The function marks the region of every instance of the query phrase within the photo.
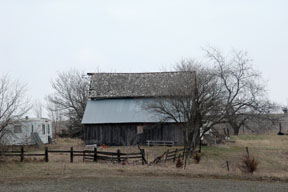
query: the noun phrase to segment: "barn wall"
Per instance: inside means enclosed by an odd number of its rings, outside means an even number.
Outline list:
[[[157,125],[153,124],[95,124],[91,125],[84,125],[84,136],[85,144],[92,144],[123,145],[134,145],[138,144],[145,145],[147,140],[163,140],[174,141],[177,146],[183,144],[183,133],[180,127],[174,124],[161,124]],[[141,134],[137,134],[137,126],[144,126],[144,132]]]

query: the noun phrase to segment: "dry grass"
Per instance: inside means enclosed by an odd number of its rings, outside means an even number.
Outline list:
[[[19,157],[11,163],[12,159],[5,163],[0,164],[0,181],[19,179],[36,178],[65,178],[92,177],[101,176],[102,174],[114,176],[161,176],[165,175],[174,177],[178,176],[191,177],[212,177],[260,179],[275,179],[288,181],[288,166],[287,162],[288,158],[288,136],[259,135],[259,136],[244,135],[231,138],[237,142],[228,144],[202,148],[201,162],[197,165],[192,158],[185,170],[177,168],[175,163],[169,162],[151,166],[144,166],[130,162],[124,165],[110,163],[112,162],[104,163],[82,162],[82,157],[75,158],[73,164],[69,163],[69,154],[49,154],[49,163],[42,162],[42,157],[29,159],[25,158],[26,163],[19,163]],[[241,157],[246,154],[245,147],[248,146],[250,154],[259,160],[259,166],[253,176],[244,174],[240,171],[239,166],[241,162]],[[69,139],[58,139],[54,145],[48,145],[49,149],[63,149],[68,150],[72,146],[76,149],[80,150],[86,148],[81,140]],[[144,147],[149,163],[162,153],[168,150],[174,150],[175,147]],[[119,147],[98,148],[98,150],[109,151],[115,152],[118,148],[123,152],[140,152],[136,146],[123,146]],[[26,150],[31,150],[34,152],[44,153],[44,147],[38,148],[30,147]],[[229,161],[230,171],[228,172],[224,162]]]

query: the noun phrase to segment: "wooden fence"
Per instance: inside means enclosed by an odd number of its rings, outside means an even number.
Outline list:
[[[161,162],[171,161],[171,159],[174,163],[175,162],[177,157],[182,157],[183,159],[186,150],[184,148],[180,148],[182,149],[169,150],[166,151],[162,154],[156,158],[149,164],[157,164]]]
[[[0,156],[17,157],[21,158],[20,159],[20,163],[24,161],[24,157],[30,156],[43,156],[46,162],[50,161],[49,160],[49,153],[66,153],[70,154],[70,162],[73,163],[75,155],[76,156],[82,156],[83,158],[83,162],[86,161],[92,161],[97,162],[98,160],[113,161],[119,162],[124,161],[130,159],[138,160],[142,162],[143,165],[148,163],[147,162],[145,158],[145,150],[139,148],[140,152],[136,153],[122,153],[119,149],[115,152],[110,152],[98,151],[96,147],[94,150],[74,150],[72,146],[69,150],[49,150],[46,146],[43,153],[28,153],[28,151],[24,151],[24,147],[21,147],[19,151],[0,151]]]
[[[0,151],[0,156],[16,157],[20,157],[20,162],[24,162],[24,157],[35,157],[40,156],[44,157],[45,162],[49,162],[49,153],[59,153],[63,154],[68,153],[70,157],[70,162],[73,163],[75,157],[83,157],[83,161],[89,161],[98,162],[98,160],[107,161],[118,162],[122,162],[127,160],[132,159],[136,161],[141,161],[143,165],[148,163],[145,157],[145,150],[138,147],[140,152],[130,153],[122,153],[119,149],[115,152],[98,151],[96,147],[94,150],[74,150],[72,146],[69,150],[50,150],[46,146],[43,153],[31,153],[24,150],[24,147],[21,147],[19,151],[16,150],[12,151]],[[181,149],[169,150],[165,151],[165,152],[153,160],[150,164],[157,164],[161,162],[171,161],[175,162],[178,157],[181,157],[183,160],[185,153],[190,149],[180,148]]]

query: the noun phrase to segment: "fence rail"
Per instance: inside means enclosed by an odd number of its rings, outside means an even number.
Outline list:
[[[94,150],[74,150],[72,146],[69,150],[49,150],[47,146],[46,148],[45,146],[44,153],[28,153],[30,152],[24,150],[24,147],[21,147],[19,151],[14,150],[12,151],[0,151],[0,158],[1,156],[14,157],[18,157],[20,158],[20,162],[23,162],[25,156],[36,156],[38,157],[42,155],[47,163],[49,160],[49,153],[65,153],[70,154],[70,162],[73,163],[74,159],[74,157],[83,157],[83,162],[87,160],[88,161],[92,161],[97,162],[98,160],[113,161],[119,162],[130,159],[141,161],[143,165],[148,163],[147,162],[145,158],[145,150],[139,148],[139,152],[137,153],[122,153],[119,149],[115,152],[111,152],[99,151],[95,147]]]
[[[115,152],[102,151],[98,151],[96,147],[92,150],[74,150],[72,146],[69,150],[63,150],[49,149],[46,146],[43,153],[35,153],[24,150],[24,147],[21,147],[19,151],[15,150],[11,151],[0,151],[0,156],[15,157],[20,157],[20,162],[24,162],[24,157],[44,157],[45,162],[49,162],[49,153],[60,153],[69,154],[70,158],[70,162],[73,163],[75,157],[83,157],[83,162],[87,161],[91,161],[96,162],[99,160],[106,161],[120,162],[125,161],[130,159],[134,161],[140,161],[143,165],[148,164],[145,158],[145,150],[140,148],[138,145],[139,152],[127,153],[122,153],[119,149]],[[163,153],[152,161],[150,164],[157,164],[161,162],[171,161],[175,162],[180,156],[182,159],[189,149],[182,148],[173,150],[168,150]]]
[[[187,148],[179,148],[181,149],[176,148],[175,150],[168,150],[166,151],[162,154],[154,159],[150,164],[157,164],[161,162],[165,162],[171,160],[174,162],[176,161],[176,158],[181,157],[183,159],[185,154],[186,154],[188,150],[191,150]]]

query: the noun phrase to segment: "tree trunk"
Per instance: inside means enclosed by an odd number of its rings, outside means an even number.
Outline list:
[[[239,135],[239,132],[240,128],[238,127],[233,127],[234,135]]]
[[[184,163],[184,169],[186,168],[187,160],[192,157],[194,150],[197,146],[197,142],[199,141],[200,133],[200,128],[202,125],[202,117],[201,115],[198,111],[198,109],[195,109],[194,117],[193,115],[193,120],[189,121],[191,122],[187,124],[186,131],[186,137],[184,143],[186,143],[185,148],[186,149],[185,152],[186,152],[184,158],[185,158]],[[187,141],[186,139],[187,137]]]
[[[237,124],[236,121],[236,119],[229,119],[229,123],[233,130],[234,134],[235,135],[239,135],[239,131],[241,127],[241,124]]]

